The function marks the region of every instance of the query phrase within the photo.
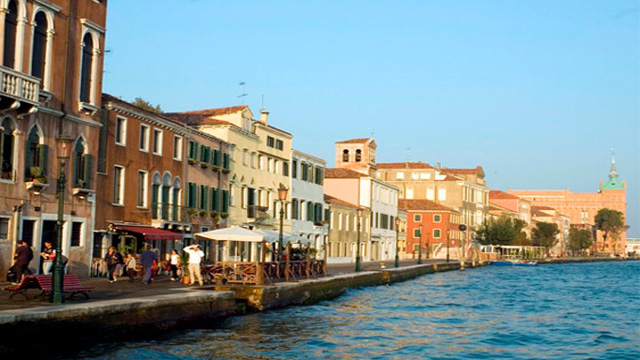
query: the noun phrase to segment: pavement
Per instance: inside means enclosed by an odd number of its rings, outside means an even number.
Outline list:
[[[130,282],[126,276],[112,283],[103,277],[80,278],[82,285],[96,287],[90,294],[90,298],[86,299],[81,294],[70,299],[66,299],[65,303],[72,304],[80,304],[101,301],[155,296],[181,292],[187,289],[199,289],[198,285],[193,286],[185,285],[178,281],[172,281],[166,276],[158,276],[155,281],[148,285],[141,282],[141,277],[137,277],[134,282]],[[30,289],[25,292],[29,299],[17,293],[12,299],[8,299],[12,292],[6,291],[0,291],[0,311],[50,306],[57,305],[49,303],[48,298],[39,297],[40,289]],[[350,262],[345,264],[329,264],[327,268],[328,276],[355,273],[355,264]],[[394,260],[383,262],[363,262],[361,266],[362,271],[378,271],[384,268],[389,269],[394,268]],[[416,265],[416,260],[402,260],[399,267],[403,267]],[[422,264],[437,263],[444,263],[444,260],[423,260]],[[0,289],[11,284],[6,282],[0,282]]]

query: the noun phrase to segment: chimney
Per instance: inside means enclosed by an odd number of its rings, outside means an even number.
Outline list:
[[[260,122],[267,126],[268,123],[268,118],[269,112],[264,108],[262,108],[260,114]]]
[[[440,169],[441,168],[441,164],[439,161],[436,165],[436,169]]]

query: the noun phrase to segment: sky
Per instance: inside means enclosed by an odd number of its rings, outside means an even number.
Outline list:
[[[335,166],[335,141],[372,136],[378,145],[376,162],[420,161],[449,167],[468,168],[482,165],[490,189],[569,189],[574,192],[598,192],[600,181],[608,178],[613,152],[619,176],[627,182],[627,237],[640,237],[640,5],[636,0],[440,1],[315,1],[109,0],[108,11],[103,91],[130,101],[139,96],[169,112],[242,105],[249,105],[257,118],[263,105],[270,113],[269,124],[294,134],[293,148],[326,159],[328,168]]]

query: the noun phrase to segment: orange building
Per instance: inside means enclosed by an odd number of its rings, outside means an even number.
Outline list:
[[[530,201],[533,206],[545,206],[554,208],[571,219],[571,225],[583,227],[587,225],[595,225],[595,216],[600,209],[607,208],[619,211],[626,217],[626,181],[619,181],[614,159],[613,158],[608,180],[601,182],[599,191],[595,193],[571,193],[568,188],[564,190],[517,190],[509,189],[508,192]],[[622,233],[618,239],[607,239],[605,244],[602,233],[597,231],[597,250],[617,254],[623,254],[626,246],[626,232]]]

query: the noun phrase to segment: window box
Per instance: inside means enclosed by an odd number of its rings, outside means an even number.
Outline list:
[[[226,174],[230,173],[230,169],[226,168],[222,169],[222,171],[225,175]]]
[[[34,179],[34,181],[25,182],[26,190],[31,191],[32,191],[36,194],[39,194],[49,186],[50,185],[45,182],[41,182]]]
[[[193,165],[198,164],[199,164],[199,161],[195,159],[189,158],[188,161],[188,163]]]
[[[85,198],[85,197],[89,196],[94,193],[94,190],[83,188],[73,188],[72,191],[73,195],[77,196],[81,198]]]
[[[91,104],[86,102],[80,101],[78,105],[79,105],[79,111],[82,112],[88,113],[92,115],[95,115],[99,109],[97,106]]]

